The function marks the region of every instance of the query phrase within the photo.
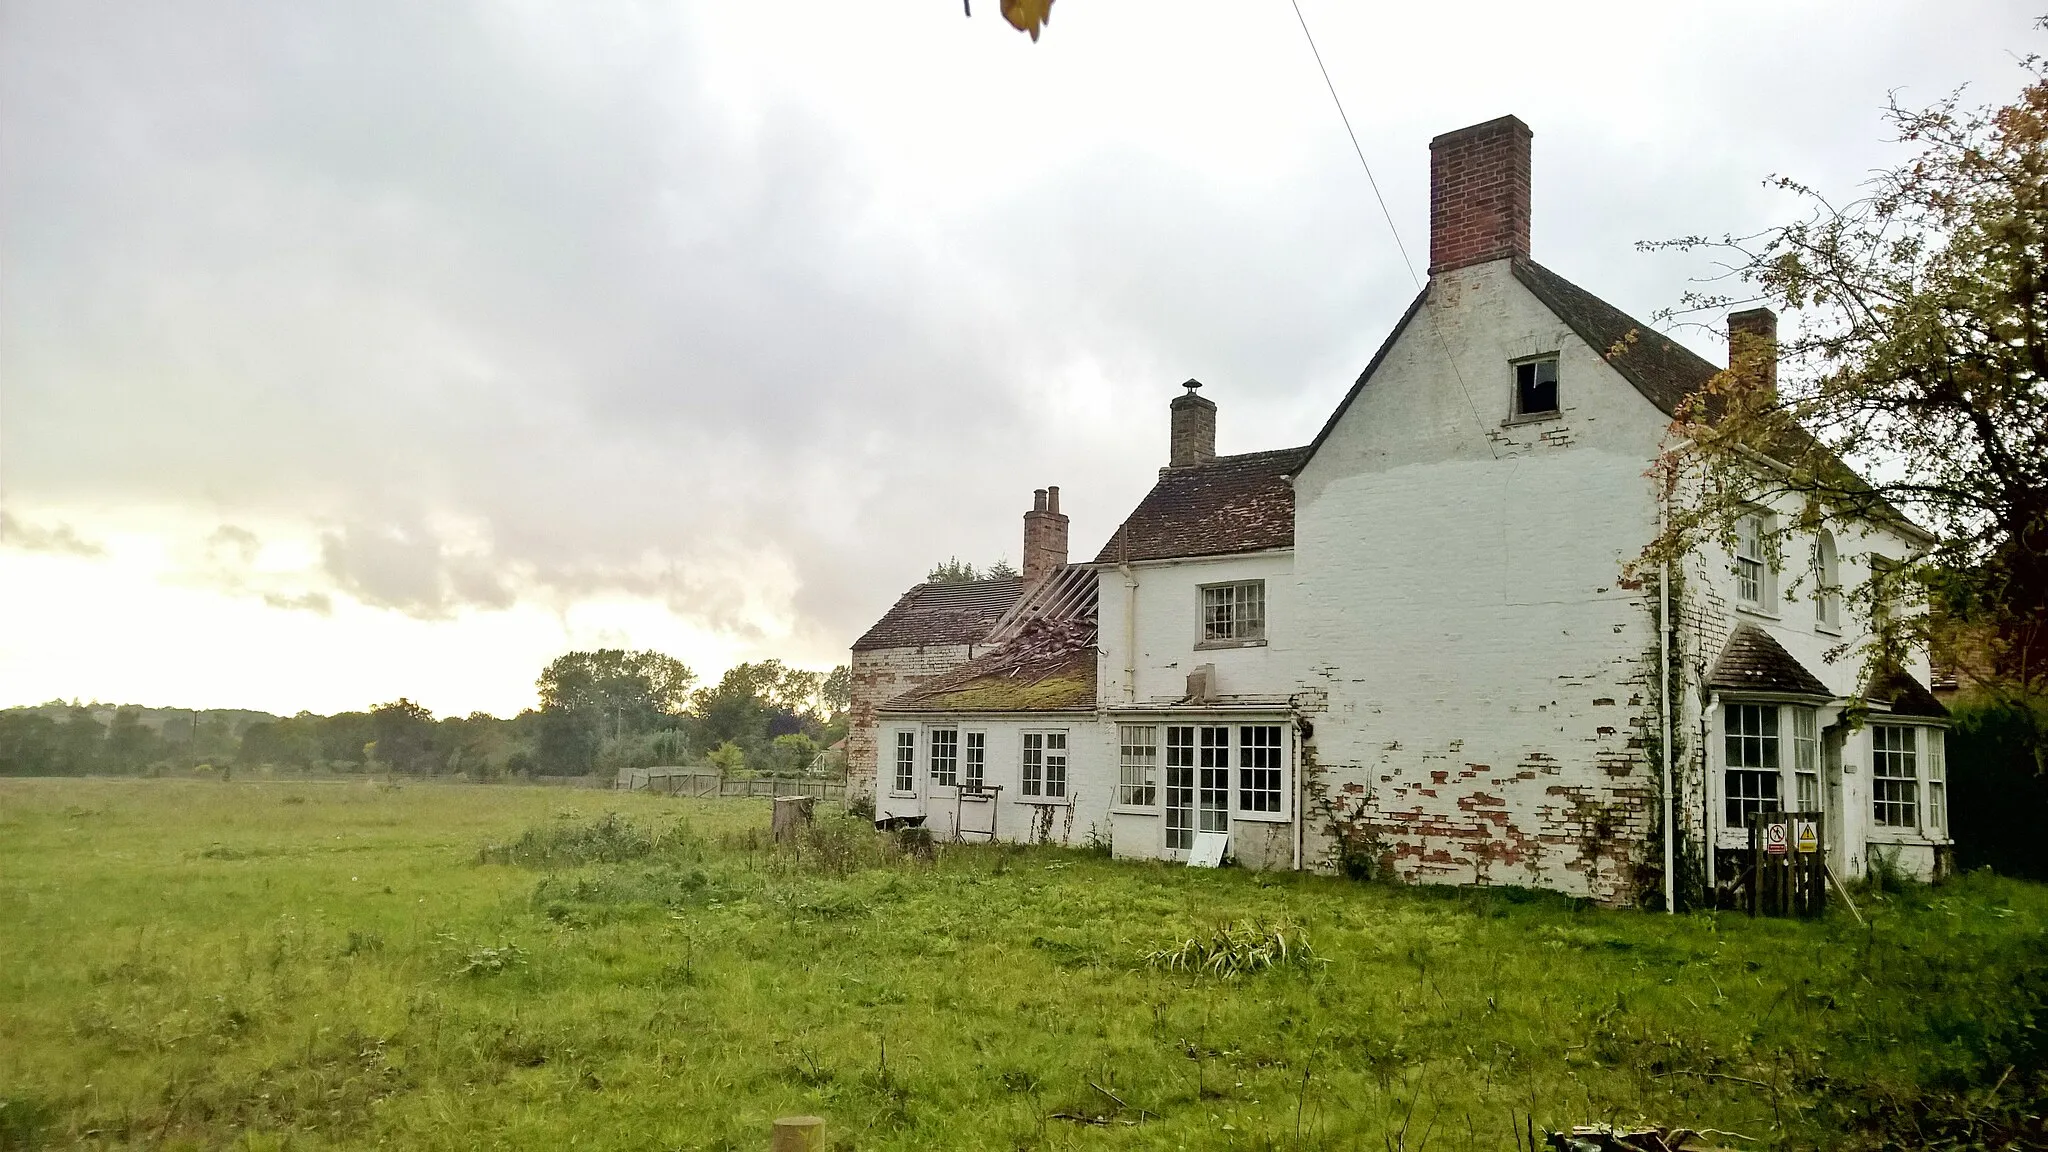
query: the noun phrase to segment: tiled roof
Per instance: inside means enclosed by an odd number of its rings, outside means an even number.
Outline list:
[[[1762,629],[1752,624],[1742,622],[1733,630],[1708,679],[1708,688],[1721,691],[1779,693],[1831,698],[1834,693],[1784,649],[1778,642]]]
[[[981,643],[993,626],[1017,603],[1025,587],[1021,577],[968,583],[930,583],[913,586],[875,625],[851,645],[855,651],[889,648]]]
[[[1890,668],[1880,672],[1866,689],[1864,694],[1871,702],[1888,704],[1892,715],[1937,718],[1947,718],[1951,713],[1914,676],[1902,669]]]
[[[1157,483],[1104,546],[1094,562],[1105,563],[1228,554],[1293,546],[1294,492],[1286,477],[1296,472],[1307,457],[1307,447],[1280,450],[1215,458],[1195,465],[1163,470]]]
[[[1674,417],[1685,399],[1703,388],[1721,369],[1686,348],[1532,260],[1516,258],[1511,267],[1516,278],[1663,413]]]
[[[1017,637],[1000,648],[926,682],[881,706],[884,712],[1004,712],[1093,711],[1097,685],[1096,621],[1092,620],[1033,621]]]
[[[1512,265],[1516,278],[1662,412],[1675,418],[1689,396],[1700,394],[1722,369],[1533,261],[1517,258]],[[1874,493],[1865,481],[1803,428],[1788,424],[1768,442],[1756,445],[1782,464],[1809,467],[1847,511],[1911,533],[1927,534],[1894,506]],[[1707,392],[1701,396],[1707,418],[1712,419],[1722,410],[1720,396]]]

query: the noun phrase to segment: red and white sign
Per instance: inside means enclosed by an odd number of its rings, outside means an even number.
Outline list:
[[[1764,825],[1764,836],[1766,852],[1772,855],[1785,855],[1788,851],[1790,837],[1788,823],[1775,822]]]

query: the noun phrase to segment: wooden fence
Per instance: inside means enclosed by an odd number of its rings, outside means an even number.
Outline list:
[[[1749,878],[1748,909],[1752,915],[1815,917],[1824,914],[1826,902],[1825,821],[1822,812],[1768,812],[1752,813],[1750,820],[1751,871]]]
[[[679,767],[634,768],[617,786],[630,791],[646,791],[696,798],[721,797],[757,797],[814,796],[822,802],[843,805],[848,794],[845,780],[810,777],[774,777],[728,778],[713,770]]]

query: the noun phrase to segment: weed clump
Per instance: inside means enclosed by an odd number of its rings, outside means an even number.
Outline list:
[[[590,822],[576,822],[565,814],[548,824],[529,827],[511,844],[489,844],[478,849],[478,864],[513,864],[530,868],[554,868],[631,862],[652,857],[680,858],[701,855],[701,844],[685,823],[679,822],[665,830],[647,830],[613,812]]]
[[[452,974],[459,977],[482,977],[496,975],[525,964],[526,952],[514,943],[506,942],[494,945],[473,945],[460,956]],[[441,938],[450,945],[455,945],[454,937],[445,935]]]
[[[1191,937],[1174,946],[1145,953],[1142,958],[1148,968],[1227,980],[1243,975],[1286,969],[1312,972],[1328,962],[1316,956],[1305,932],[1297,926],[1260,920],[1237,921],[1220,925],[1206,937]]]

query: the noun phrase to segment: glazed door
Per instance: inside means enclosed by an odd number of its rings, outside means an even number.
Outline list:
[[[1204,726],[1199,729],[1199,830],[1203,832],[1227,833],[1229,829],[1230,765],[1230,728],[1226,726]]]
[[[1170,726],[1166,729],[1165,798],[1165,846],[1170,858],[1183,859],[1193,843],[1196,770],[1195,730],[1192,726]]]

